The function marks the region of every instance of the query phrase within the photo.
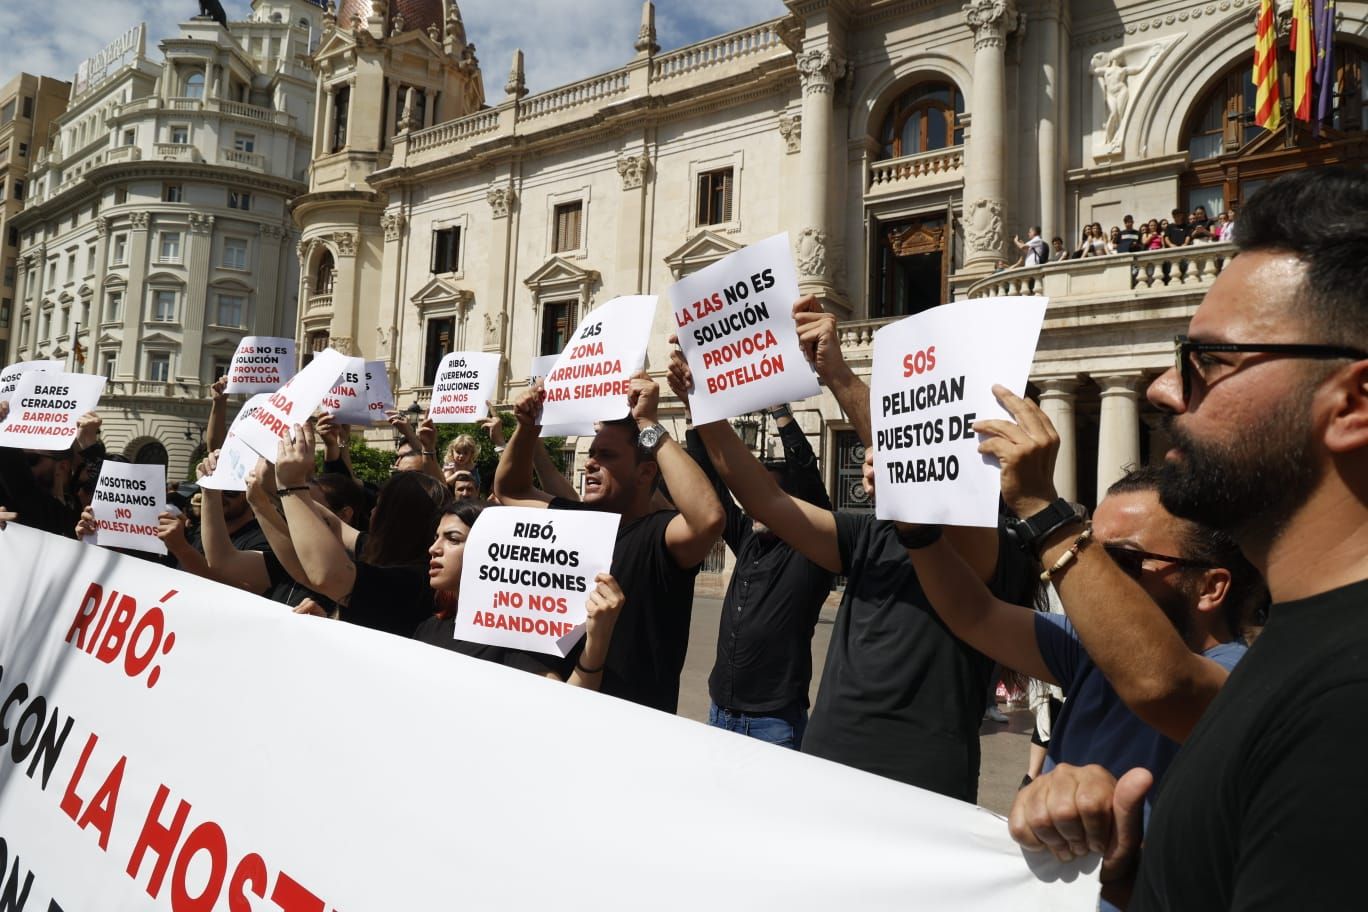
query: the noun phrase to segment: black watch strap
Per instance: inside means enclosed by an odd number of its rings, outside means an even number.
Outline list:
[[[1045,508],[1027,518],[1019,519],[1008,527],[1009,533],[1021,549],[1031,553],[1038,552],[1041,543],[1054,532],[1067,525],[1085,520],[1083,515],[1070,503],[1062,498],[1058,498]]]

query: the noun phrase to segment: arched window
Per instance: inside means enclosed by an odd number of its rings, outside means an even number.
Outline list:
[[[321,256],[315,272],[314,293],[318,295],[328,294],[332,293],[335,273],[335,262],[331,251],[325,251]]]
[[[166,466],[169,461],[168,452],[163,444],[157,441],[150,441],[144,443],[137,448],[133,457],[133,463],[148,465],[156,464]]]
[[[184,91],[187,98],[202,99],[204,96],[204,86],[205,78],[202,72],[197,71],[192,73],[186,78]]]
[[[958,116],[964,113],[964,97],[953,84],[942,82],[923,82],[915,85],[897,98],[887,110],[880,132],[880,159],[894,158],[963,144],[963,129],[958,123]]]
[[[1253,190],[1285,171],[1340,162],[1362,161],[1363,134],[1368,131],[1368,90],[1363,81],[1367,53],[1337,36],[1333,62],[1334,90],[1329,115],[1320,123],[1320,136],[1314,135],[1311,124],[1293,119],[1291,112],[1293,59],[1285,40],[1279,48],[1280,93],[1283,105],[1281,128],[1273,135],[1254,122],[1256,92],[1252,80],[1252,53],[1228,69],[1215,81],[1190,112],[1181,145],[1189,152],[1190,169],[1183,177],[1184,197],[1179,204],[1190,210],[1200,204],[1212,215],[1248,197]]]

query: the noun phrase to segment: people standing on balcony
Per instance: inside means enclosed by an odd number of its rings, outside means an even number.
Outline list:
[[[1062,237],[1056,236],[1051,239],[1051,245],[1050,262],[1056,262],[1069,259],[1070,254],[1065,245]]]
[[[1137,252],[1142,249],[1141,240],[1142,234],[1140,230],[1135,227],[1132,215],[1126,214],[1123,218],[1123,226],[1120,230],[1116,253],[1130,253]]]
[[[1176,208],[1171,211],[1172,220],[1164,229],[1163,234],[1164,240],[1163,247],[1168,248],[1187,246],[1191,243],[1192,228],[1187,221],[1187,214],[1182,208]]]
[[[1106,244],[1106,252],[1109,254],[1115,254],[1124,252],[1121,248],[1122,241],[1121,230],[1118,226],[1113,226],[1110,230]]]
[[[1142,250],[1150,251],[1161,249],[1164,245],[1164,238],[1159,220],[1150,219],[1146,224],[1141,236],[1140,246]]]
[[[1012,240],[1022,254],[1014,266],[1033,266],[1042,265],[1049,260],[1049,251],[1041,235],[1041,226],[1030,226],[1028,230],[1028,239],[1024,242],[1015,234]]]

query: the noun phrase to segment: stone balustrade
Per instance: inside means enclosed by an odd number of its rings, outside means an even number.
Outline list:
[[[154,148],[156,157],[161,160],[194,163],[201,160],[198,150],[193,144],[167,143],[156,143]]]
[[[1176,248],[1066,260],[1033,267],[1010,268],[993,274],[970,287],[967,295],[972,298],[1005,295],[1044,295],[1053,299],[1079,299],[1126,295],[1138,289],[1146,291],[1148,296],[1165,293],[1202,294],[1236,252],[1233,244],[1213,243]]]
[[[225,148],[220,150],[220,162],[244,169],[260,172],[266,171],[266,164],[264,156],[258,153],[244,151],[236,149]]]
[[[778,28],[781,20],[773,20],[749,28],[736,31],[659,56],[652,62],[652,80],[664,80],[716,66],[778,48],[786,53]]]
[[[415,153],[442,147],[461,145],[471,138],[496,131],[499,125],[498,110],[491,109],[479,112],[410,134],[408,138],[408,152]]]
[[[867,184],[868,195],[872,196],[887,192],[900,192],[907,189],[909,182],[941,177],[958,178],[962,176],[964,161],[963,146],[955,146],[942,149],[873,162],[870,166]]]
[[[520,119],[529,120],[574,107],[599,102],[626,92],[629,87],[629,72],[620,69],[615,71],[525,98],[519,105]]]

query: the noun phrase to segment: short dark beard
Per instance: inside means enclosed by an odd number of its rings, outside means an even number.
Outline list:
[[[1243,436],[1234,445],[1199,442],[1176,424],[1172,413],[1164,416],[1165,430],[1183,455],[1180,461],[1164,463],[1158,484],[1161,505],[1173,515],[1226,532],[1238,540],[1251,533],[1274,536],[1305,502],[1320,476],[1310,457],[1310,390],[1302,389],[1269,415],[1269,424]]]

